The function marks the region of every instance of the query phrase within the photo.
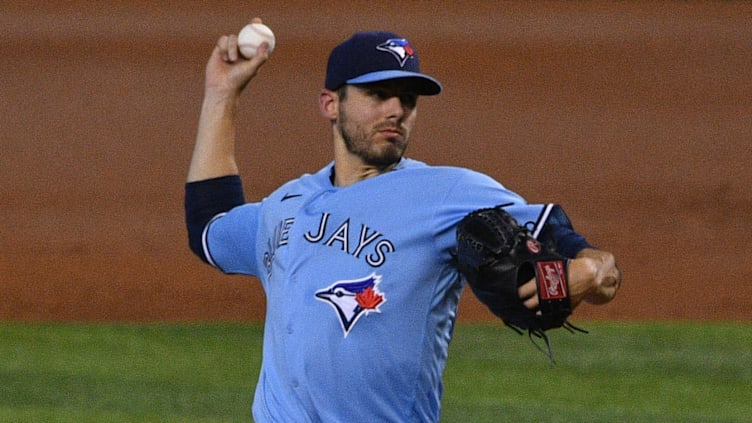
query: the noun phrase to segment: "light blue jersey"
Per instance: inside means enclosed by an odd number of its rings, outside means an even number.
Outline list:
[[[526,205],[524,199],[483,174],[460,168],[431,166],[405,158],[394,171],[344,187],[334,187],[330,180],[332,164],[314,174],[289,182],[260,202],[239,206],[213,220],[204,233],[204,245],[210,262],[224,272],[251,275],[260,279],[267,297],[262,367],[252,408],[255,422],[435,422],[439,419],[443,372],[463,282],[453,262],[457,223],[472,210],[504,204],[521,223],[538,222],[545,207]]]

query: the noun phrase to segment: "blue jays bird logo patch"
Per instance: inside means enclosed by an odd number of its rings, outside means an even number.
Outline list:
[[[401,67],[404,66],[405,62],[414,55],[414,50],[407,40],[403,38],[393,38],[377,46],[377,50],[388,52],[395,56]]]
[[[316,298],[331,305],[334,308],[346,338],[355,324],[362,316],[375,312],[380,313],[380,307],[386,300],[384,294],[378,289],[378,285],[381,281],[381,275],[374,273],[362,279],[338,281],[329,287],[315,293]]]

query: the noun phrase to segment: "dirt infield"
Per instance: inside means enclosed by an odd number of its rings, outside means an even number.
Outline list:
[[[204,2],[185,7],[181,2],[66,2],[61,6],[16,2],[0,7],[0,124],[3,144],[0,159],[0,319],[115,321],[247,320],[262,317],[265,301],[253,279],[223,276],[202,265],[187,249],[182,210],[183,182],[191,152],[202,91],[203,68],[217,35],[238,30],[251,15],[261,15],[277,34],[277,50],[244,99],[239,158],[249,199],[258,199],[286,180],[320,168],[330,157],[327,126],[315,107],[328,49],[357,29],[390,29],[408,36],[420,53],[423,69],[444,82],[445,92],[437,98],[423,99],[409,156],[432,163],[466,166],[486,172],[533,202],[560,202],[590,241],[615,253],[625,276],[624,289],[612,304],[599,308],[584,306],[577,311],[578,319],[752,319],[752,255],[750,248],[752,205],[752,73],[752,2],[518,2],[430,2],[405,2],[398,12],[381,10],[371,1],[328,2],[323,6],[297,0],[276,8],[275,2]],[[467,293],[459,313],[462,320],[491,318]]]

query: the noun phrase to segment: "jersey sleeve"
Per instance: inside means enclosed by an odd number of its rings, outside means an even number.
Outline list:
[[[209,263],[227,274],[242,274],[255,276],[259,275],[259,262],[257,256],[257,236],[259,224],[259,214],[261,207],[261,203],[247,203],[215,217],[206,227],[204,231],[204,242]]]
[[[454,254],[456,243],[456,226],[469,213],[478,209],[499,206],[519,206],[527,204],[525,199],[518,194],[508,189],[492,178],[484,174],[468,170],[462,170],[452,175],[451,182],[446,188],[446,194],[435,213],[435,217],[438,230],[436,240],[438,250],[450,255]]]
[[[456,227],[460,220],[470,213],[478,209],[501,206],[522,225],[528,227],[537,238],[545,232],[545,236],[552,236],[556,241],[559,252],[566,257],[572,258],[584,248],[592,248],[584,236],[574,231],[571,223],[561,207],[555,204],[530,204],[520,195],[508,189],[488,175],[472,171],[461,172],[447,190],[447,195],[436,215],[439,231],[436,237],[437,246],[440,251],[453,251],[456,243]]]

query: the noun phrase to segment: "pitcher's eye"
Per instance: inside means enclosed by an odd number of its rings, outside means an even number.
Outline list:
[[[400,96],[400,100],[403,105],[407,107],[413,108],[416,106],[418,97],[416,94],[410,93],[405,93]]]

